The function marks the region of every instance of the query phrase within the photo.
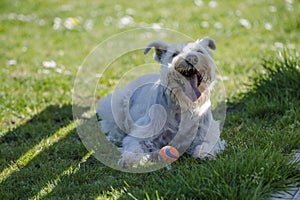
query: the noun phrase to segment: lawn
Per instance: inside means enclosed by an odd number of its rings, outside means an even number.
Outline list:
[[[292,184],[300,184],[300,175],[295,163],[290,162],[296,150],[300,148],[300,56],[300,2],[293,0],[201,1],[162,0],[150,1],[67,1],[0,0],[0,7],[0,137],[0,199],[177,199],[268,199],[275,191],[285,190]],[[164,168],[154,172],[139,174],[125,173],[109,168],[93,157],[82,143],[76,131],[76,123],[73,119],[72,108],[72,93],[78,69],[92,50],[101,42],[113,35],[138,27],[153,27],[173,29],[195,39],[207,36],[214,38],[217,44],[217,49],[214,53],[215,62],[226,92],[227,112],[225,124],[221,135],[228,143],[226,150],[214,161],[199,161],[184,155],[174,163],[171,170]],[[97,98],[107,94],[118,82],[118,74],[113,71],[102,82],[96,93]],[[132,56],[137,62],[150,60],[151,55],[142,55]],[[124,67],[136,62],[129,60],[120,60]]]

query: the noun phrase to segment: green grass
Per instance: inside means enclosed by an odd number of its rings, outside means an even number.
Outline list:
[[[195,6],[193,1],[117,1],[65,1],[1,0],[0,5],[0,141],[0,199],[107,199],[176,199],[266,199],[274,192],[287,189],[291,183],[300,183],[300,176],[295,164],[290,162],[295,150],[300,148],[300,72],[299,43],[300,21],[300,5],[296,0],[291,4],[286,1],[271,0],[267,1],[215,1],[219,4],[213,8],[204,0],[202,6]],[[86,150],[76,132],[72,114],[72,90],[78,67],[91,50],[100,42],[112,35],[133,28],[155,24],[177,30],[195,39],[207,36],[213,37],[216,41],[215,61],[221,74],[225,78],[223,83],[227,93],[228,107],[227,117],[221,136],[229,142],[226,150],[214,161],[200,161],[184,156],[177,162],[172,165],[172,170],[163,169],[145,174],[132,174],[120,172],[109,168],[99,162]],[[54,20],[58,17],[65,21],[69,16],[80,19],[78,26],[71,30],[62,27],[57,30],[53,29]],[[116,83],[118,76],[112,73],[111,78],[103,81],[101,95],[106,94]],[[134,20],[134,24],[123,27],[118,27],[119,19],[129,14]],[[57,63],[55,68],[45,68],[42,62],[53,60]],[[252,26],[247,28],[239,22],[245,18]],[[85,24],[90,20],[94,21],[91,29],[85,29]],[[150,59],[142,56],[136,60]],[[124,66],[132,61],[124,60]],[[16,64],[8,63],[15,59]],[[114,64],[122,64],[121,60]]]

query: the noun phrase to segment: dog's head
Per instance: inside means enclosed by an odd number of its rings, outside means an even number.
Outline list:
[[[209,98],[209,92],[212,88],[215,77],[215,68],[214,63],[212,59],[212,54],[210,50],[216,50],[216,45],[213,39],[209,38],[205,38],[192,43],[180,43],[169,45],[162,41],[154,41],[149,44],[143,53],[147,54],[153,46],[155,49],[155,60],[162,64],[161,74],[162,74],[161,78],[163,83],[170,87],[172,91],[176,86],[176,91],[180,88],[183,92],[190,100],[194,102],[198,100],[203,94],[207,94],[205,96]]]

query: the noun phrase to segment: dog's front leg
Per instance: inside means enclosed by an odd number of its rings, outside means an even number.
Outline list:
[[[215,159],[217,153],[222,152],[225,148],[226,142],[222,140],[221,142],[220,137],[220,133],[219,122],[214,120],[212,120],[206,134],[201,132],[202,131],[200,128],[198,135],[196,136],[200,137],[201,135],[204,136],[201,144],[198,144],[195,148],[193,153],[192,154],[193,157],[203,159]]]
[[[150,158],[150,154],[151,153],[147,152],[147,148],[143,145],[143,143],[140,139],[130,136],[126,136],[123,140],[123,145],[121,157],[118,162],[119,165],[123,167],[139,167],[137,166],[146,163]]]

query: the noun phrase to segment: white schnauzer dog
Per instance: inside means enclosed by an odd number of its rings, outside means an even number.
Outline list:
[[[204,39],[189,43],[177,43],[170,45],[162,41],[153,41],[143,50],[146,55],[153,47],[155,50],[155,60],[161,64],[160,74],[148,74],[140,77],[134,80],[121,90],[117,90],[112,94],[102,98],[98,105],[97,112],[102,130],[106,134],[109,141],[120,147],[122,153],[118,164],[122,166],[137,166],[145,162],[158,159],[158,151],[166,145],[170,145],[176,148],[180,154],[186,153],[196,158],[205,159],[214,159],[217,153],[225,149],[226,142],[220,139],[220,127],[219,122],[214,120],[212,115],[210,98],[210,94],[214,84],[215,76],[215,67],[212,57],[211,50],[216,50],[216,45],[214,40],[210,38],[204,38]]]

